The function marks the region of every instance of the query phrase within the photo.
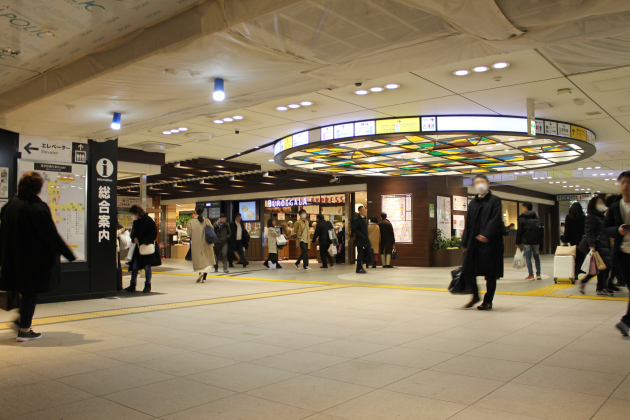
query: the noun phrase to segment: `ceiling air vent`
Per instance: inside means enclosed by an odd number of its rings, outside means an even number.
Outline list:
[[[207,141],[214,137],[214,134],[205,132],[188,132],[184,135],[189,139],[196,142],[202,142]]]
[[[548,102],[542,102],[540,103],[535,103],[535,109],[549,109],[554,107],[554,105]]]
[[[586,115],[592,116],[599,115],[602,113],[598,111],[592,111],[590,112],[586,112]]]

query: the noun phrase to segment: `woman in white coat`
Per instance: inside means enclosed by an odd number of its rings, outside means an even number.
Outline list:
[[[278,257],[277,238],[282,235],[276,228],[276,219],[270,218],[267,223],[268,253],[268,260],[276,264],[276,268],[282,268],[278,261]],[[269,266],[265,264],[267,267]]]
[[[197,217],[192,219],[187,226],[187,233],[191,240],[191,253],[193,268],[194,272],[199,272],[197,283],[202,282],[206,282],[207,273],[211,272],[212,268],[215,264],[215,260],[214,245],[206,243],[205,236],[205,227],[208,226],[212,227],[212,222],[208,219],[203,217],[203,207],[197,207],[195,211]]]

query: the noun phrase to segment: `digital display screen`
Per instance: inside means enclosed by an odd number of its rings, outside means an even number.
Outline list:
[[[321,130],[321,141],[332,140],[334,139],[333,132],[334,134],[333,126],[329,126],[327,127],[322,127]]]
[[[358,122],[354,124],[355,136],[372,135],[376,134],[375,126],[375,122],[376,121],[373,120],[369,121]]]
[[[296,147],[308,144],[309,142],[309,134],[308,130],[303,132],[299,133],[293,135],[293,147]]]
[[[257,202],[255,201],[248,201],[244,202],[238,202],[238,211],[241,215],[243,221],[258,221]]]
[[[399,118],[380,120],[376,120],[376,134],[382,134],[404,132],[416,132],[420,131],[420,118]]]
[[[505,117],[464,116],[437,116],[437,127],[438,131],[496,131],[517,132],[528,133],[527,119],[523,118]]]
[[[354,136],[354,126],[352,123],[336,125],[334,125],[334,137],[335,139],[351,137]]]

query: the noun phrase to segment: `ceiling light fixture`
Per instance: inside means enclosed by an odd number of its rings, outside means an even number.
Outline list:
[[[477,66],[472,69],[475,72],[485,72],[489,70],[490,70],[490,68],[486,66]]]
[[[311,106],[312,104],[312,102],[308,101],[307,101],[300,102],[300,105],[305,106]]]
[[[502,69],[506,68],[510,66],[510,63],[504,62],[497,62],[491,65],[495,69]]]
[[[169,131],[163,131],[163,134],[165,135],[169,135],[172,133]]]
[[[171,129],[170,132],[173,133],[177,133],[180,131],[177,129]]]
[[[181,131],[186,131],[188,130],[187,127],[179,127],[178,130]]]
[[[214,84],[213,99],[216,101],[223,101],[225,98],[224,83],[224,79],[222,78],[217,78],[214,80]]]
[[[398,84],[392,84],[394,83],[385,85],[385,88],[388,89],[396,89],[400,87],[400,85]]]
[[[278,106],[276,109],[279,111],[286,111],[289,109],[285,106]]]
[[[596,166],[595,169],[601,169],[601,167],[600,166]]]
[[[224,123],[224,121],[222,120],[217,120],[219,119],[213,121],[215,122],[213,123],[220,124]]]
[[[111,125],[110,124],[111,129],[118,130],[121,128],[121,113],[115,112],[113,113],[113,117]]]
[[[373,87],[369,89],[371,90],[369,91],[374,92],[382,92],[384,89],[381,87]]]
[[[361,89],[354,92],[354,93],[358,95],[367,95],[369,92],[367,90]]]
[[[231,122],[234,120],[232,119],[234,118],[227,117],[223,118],[223,121],[227,122]]]
[[[242,120],[243,118],[243,116],[237,115],[236,115],[232,117],[235,120]]]
[[[453,72],[454,75],[459,76],[463,76],[471,74],[469,70],[465,70],[461,69],[463,70],[458,70]]]
[[[268,162],[274,162],[274,159],[268,159]]]
[[[560,95],[571,94],[571,89],[567,88],[562,88],[564,89],[558,89],[557,91],[557,95]]]
[[[292,109],[296,109],[302,107],[298,104],[291,104],[287,106]]]

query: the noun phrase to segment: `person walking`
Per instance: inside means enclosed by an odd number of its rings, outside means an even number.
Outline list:
[[[315,242],[319,241],[320,257],[322,264],[319,268],[328,269],[328,260],[330,260],[331,268],[334,264],[334,260],[328,251],[330,246],[332,245],[332,241],[330,237],[329,231],[334,229],[330,221],[326,221],[322,214],[318,214],[317,217],[318,220],[316,228],[313,235],[312,241]]]
[[[368,236],[371,243],[371,247],[373,255],[373,263],[372,268],[376,268],[376,259],[379,254],[381,238],[380,228],[378,226],[376,217],[373,216],[369,218],[368,227]]]
[[[516,244],[524,253],[529,275],[524,280],[542,280],[541,275],[541,267],[539,249],[544,239],[544,228],[541,220],[533,210],[533,206],[531,202],[524,202],[521,207],[522,211],[518,219],[518,227],[516,240]],[[536,278],[534,275],[531,259],[534,258],[536,270]]]
[[[281,269],[282,267],[278,260],[278,253],[277,238],[282,235],[276,227],[277,223],[276,219],[270,218],[267,222],[268,253],[267,259],[264,264],[268,269],[268,261],[269,261],[275,264],[277,268]]]
[[[239,263],[243,264],[243,268],[246,268],[249,263],[246,259],[244,250],[248,248],[249,240],[250,239],[248,231],[246,229],[245,224],[242,220],[241,214],[237,212],[234,222],[229,223],[231,232],[230,239],[230,246],[233,252],[229,252],[229,266],[233,268],[233,254],[234,252],[238,253],[239,259]]]
[[[207,275],[211,269],[216,263],[213,244],[208,244],[205,239],[205,234],[206,226],[212,227],[212,222],[208,219],[203,217],[204,207],[197,207],[195,211],[196,218],[190,220],[187,226],[187,234],[191,240],[190,244],[193,270],[199,273],[197,283],[201,282],[206,283]]]
[[[220,213],[220,218],[214,223],[213,227],[217,236],[218,240],[214,247],[215,252],[218,253],[220,252],[222,258],[223,264],[223,272],[229,274],[227,257],[228,253],[228,243],[230,239],[231,235],[231,230],[230,226],[227,222],[227,218],[225,213]],[[215,256],[214,273],[218,272],[218,257]]]
[[[464,308],[471,308],[480,300],[476,276],[485,276],[487,290],[482,304],[476,307],[480,310],[491,310],[493,306],[493,299],[496,289],[497,279],[503,277],[504,273],[502,224],[502,206],[501,199],[493,194],[489,189],[489,183],[486,175],[477,175],[474,179],[474,186],[477,194],[470,204],[462,238],[462,247],[464,251],[463,272],[470,284],[472,291],[472,299]]]
[[[616,266],[612,265],[610,270],[610,274],[607,283],[607,290],[614,292],[620,291],[619,286],[625,286],[620,276],[618,279],[618,271]],[[619,199],[620,195],[611,195],[606,198],[605,204],[608,209]],[[612,249],[614,245],[614,237],[609,237],[610,244]],[[617,281],[615,284],[615,279]]]
[[[336,264],[345,264],[345,248],[346,244],[345,243],[346,237],[345,220],[343,220],[340,227],[338,229],[337,234],[337,238],[339,243],[338,252],[336,258]]]
[[[359,206],[358,209],[359,214],[352,220],[352,233],[354,236],[354,244],[357,249],[356,269],[356,273],[365,274],[366,272],[363,266],[363,262],[366,252],[366,248],[372,247],[371,246],[368,229],[368,223],[366,215],[367,213],[367,208],[363,206]]]
[[[44,181],[43,177],[36,171],[23,173],[18,183],[18,194],[2,207],[0,218],[0,290],[20,294],[19,317],[11,324],[17,334],[16,341],[21,342],[39,339],[43,334],[34,332],[31,328],[37,300],[38,294],[52,291],[60,284],[60,254],[71,262],[77,259],[58,233],[49,208],[39,197]]]
[[[565,219],[565,230],[562,239],[563,245],[569,245],[578,247],[584,236],[585,215],[582,207],[579,202],[575,202],[571,206],[568,214]],[[581,269],[586,255],[577,248],[575,260],[574,280],[577,281],[580,273],[584,273]]]
[[[599,196],[595,196],[589,202],[587,206],[587,215],[585,219],[585,241],[591,251],[598,252],[607,268],[602,270],[597,270],[597,279],[596,294],[599,296],[613,296],[613,292],[606,289],[611,264],[610,257],[610,242],[608,236],[606,235],[604,222],[605,218],[604,214],[607,210],[604,199]],[[596,275],[588,273],[582,280],[579,285],[579,289],[582,294],[585,294],[585,285]]]
[[[616,200],[609,209],[604,220],[604,226],[607,237],[613,238],[614,245],[611,251],[610,262],[612,266],[617,268],[618,275],[626,285],[630,285],[630,171],[625,171],[620,174],[618,178],[618,186],[620,193]],[[630,335],[630,299],[628,308],[626,313],[616,325],[616,328],[625,336]]]
[[[383,212],[381,214],[381,220],[382,221],[378,222],[381,238],[380,237],[381,257],[381,261],[383,268],[394,268],[391,264],[391,259],[395,243],[395,235],[392,224],[387,218],[387,213]]]
[[[300,262],[302,262],[304,270],[310,270],[309,263],[308,250],[310,249],[311,241],[311,237],[309,233],[309,227],[307,219],[307,214],[306,210],[302,209],[299,212],[299,218],[294,225],[294,232],[296,235],[296,247],[300,249],[300,255],[295,264],[296,268],[300,270]]]
[[[144,269],[145,273],[145,285],[142,293],[151,293],[152,267],[161,265],[161,259],[159,249],[155,244],[158,232],[157,227],[153,219],[145,212],[143,208],[135,204],[129,209],[130,217],[133,221],[130,237],[135,245],[129,266],[129,271],[132,271],[130,285],[123,290],[130,292],[136,291],[138,273],[140,269]],[[147,248],[153,247],[153,252],[148,254],[140,254],[140,248],[144,246]]]

